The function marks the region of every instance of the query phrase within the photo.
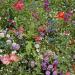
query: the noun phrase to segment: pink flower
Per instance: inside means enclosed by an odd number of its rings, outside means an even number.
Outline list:
[[[69,73],[67,70],[66,75],[70,75],[70,71]]]
[[[20,33],[23,33],[24,31],[23,25],[22,27],[21,25],[18,29],[19,34]]]
[[[11,63],[9,55],[6,55],[2,56],[1,60],[3,64],[6,64],[7,65]]]
[[[16,10],[22,10],[24,8],[24,4],[22,0],[18,0],[13,6]]]
[[[19,61],[19,58],[15,53],[11,53],[13,54],[10,54],[10,59],[12,62],[16,62]]]

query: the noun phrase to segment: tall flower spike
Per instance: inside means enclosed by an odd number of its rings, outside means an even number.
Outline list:
[[[47,12],[51,11],[50,10],[49,5],[49,1],[48,0],[44,0],[44,10]]]

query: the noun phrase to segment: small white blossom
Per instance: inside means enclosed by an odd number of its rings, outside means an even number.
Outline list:
[[[0,49],[0,53],[4,52],[2,51],[4,50]]]
[[[39,48],[40,47],[39,44],[35,44],[35,48]]]
[[[12,41],[11,40],[7,40],[6,42],[8,45],[12,44]]]
[[[0,35],[1,38],[4,38],[5,36],[3,32],[1,32]]]
[[[10,35],[8,34],[5,36],[8,38],[10,38]]]
[[[35,50],[38,52],[41,50],[37,49]]]

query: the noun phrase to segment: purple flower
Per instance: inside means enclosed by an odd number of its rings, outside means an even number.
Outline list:
[[[72,14],[69,10],[69,12],[66,12],[64,17],[64,21],[69,21],[71,16],[72,16]]]
[[[62,70],[59,74],[59,75],[63,75],[63,74]]]
[[[47,5],[49,5],[49,1],[48,0],[44,0],[44,4]]]
[[[46,57],[43,59],[43,62],[47,63],[48,65],[49,63],[49,59],[50,58]]]
[[[44,0],[44,7],[45,11],[49,12],[48,11],[50,10],[49,5],[49,1],[48,0]]]
[[[56,32],[56,30],[50,29],[47,30],[48,33],[52,32]]]
[[[53,67],[53,65],[48,65],[48,66],[47,70],[51,70]]]
[[[57,75],[57,71],[55,71],[54,70],[53,75]]]
[[[42,65],[42,70],[46,70],[47,68],[47,63],[43,62],[42,61],[41,67]]]
[[[20,45],[15,43],[12,43],[12,49],[17,50],[21,49],[20,48]]]
[[[53,65],[58,65],[58,60],[54,60]]]
[[[45,33],[41,32],[40,33],[40,34],[42,37],[45,36]]]
[[[46,75],[50,75],[50,71],[46,71],[45,74]]]

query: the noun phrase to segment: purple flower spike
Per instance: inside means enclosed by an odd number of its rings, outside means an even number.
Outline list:
[[[49,12],[50,10],[49,5],[49,1],[48,0],[44,0],[44,7],[45,11]]]
[[[50,71],[46,71],[45,74],[46,75],[50,75]]]
[[[44,0],[44,4],[47,5],[49,5],[49,1],[48,0]]]
[[[44,62],[43,61],[41,67],[42,65],[42,70],[46,70],[47,68],[47,64]]]

